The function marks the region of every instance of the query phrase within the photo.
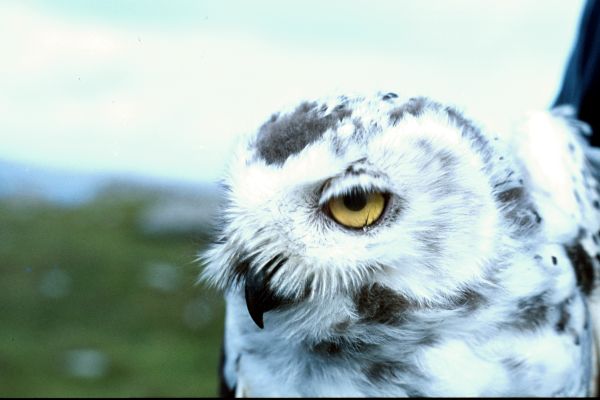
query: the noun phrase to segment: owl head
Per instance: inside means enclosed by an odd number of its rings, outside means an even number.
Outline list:
[[[520,201],[516,173],[502,166],[511,164],[499,149],[499,141],[483,132],[454,108],[422,97],[403,99],[393,93],[377,93],[371,96],[341,96],[303,103],[272,115],[258,130],[244,138],[231,163],[223,184],[224,189],[217,240],[203,256],[206,264],[203,277],[223,290],[243,292],[251,317],[262,328],[262,314],[282,304],[292,304],[308,299],[323,301],[355,293],[362,285],[380,283],[417,302],[438,302],[455,295],[474,282],[481,281],[500,246],[507,246],[505,231],[530,224],[526,217],[514,218],[508,223],[505,215],[515,212],[515,202]]]

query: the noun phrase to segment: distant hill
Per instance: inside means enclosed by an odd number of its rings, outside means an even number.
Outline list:
[[[97,174],[89,174],[32,166],[22,163],[9,162],[0,160],[0,197],[26,198],[32,200],[50,201],[65,204],[77,204],[88,201],[95,196],[100,188],[108,182],[108,177]]]
[[[192,182],[169,180],[130,174],[125,174],[94,172],[81,172],[49,167],[34,166],[24,163],[0,160],[0,197],[20,197],[35,200],[49,201],[67,205],[87,202],[104,190],[110,190],[115,192],[124,191],[157,192],[193,196],[210,193],[212,195],[216,190],[216,184],[205,182],[192,183]]]
[[[4,199],[23,204],[32,203],[48,202],[64,206],[76,207],[96,199],[116,201],[138,199],[145,205],[138,215],[138,228],[147,235],[206,233],[218,209],[219,201],[216,184],[182,182],[127,175],[77,172],[33,166],[0,160],[0,200]]]

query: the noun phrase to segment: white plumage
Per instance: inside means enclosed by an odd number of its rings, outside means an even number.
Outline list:
[[[227,308],[222,371],[224,391],[246,396],[578,396],[589,395],[598,377],[592,316],[597,319],[600,225],[598,185],[585,157],[590,151],[579,133],[584,127],[562,110],[533,114],[519,130],[499,137],[482,130],[456,110],[423,97],[403,99],[392,93],[369,96],[339,97],[305,103],[273,115],[259,130],[244,139],[224,180],[223,208],[216,242],[203,256],[207,264],[202,277],[226,292]]]

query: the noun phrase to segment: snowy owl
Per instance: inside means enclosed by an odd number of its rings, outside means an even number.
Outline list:
[[[222,395],[248,396],[584,396],[596,393],[598,376],[598,284],[600,273],[600,202],[595,173],[588,159],[594,151],[580,135],[587,128],[563,110],[534,113],[511,134],[493,135],[453,108],[425,97],[402,98],[394,93],[378,93],[367,96],[339,96],[300,104],[272,115],[261,127],[243,139],[223,181],[223,207],[214,244],[202,256],[205,266],[201,278],[223,290],[226,300],[226,322],[221,365]]]

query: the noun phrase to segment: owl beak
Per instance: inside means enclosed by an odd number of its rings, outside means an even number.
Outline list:
[[[252,319],[259,328],[264,329],[264,324],[263,317],[264,313],[269,311],[277,307],[283,303],[270,289],[263,273],[260,271],[255,274],[247,274],[245,282],[245,297],[247,308]]]

